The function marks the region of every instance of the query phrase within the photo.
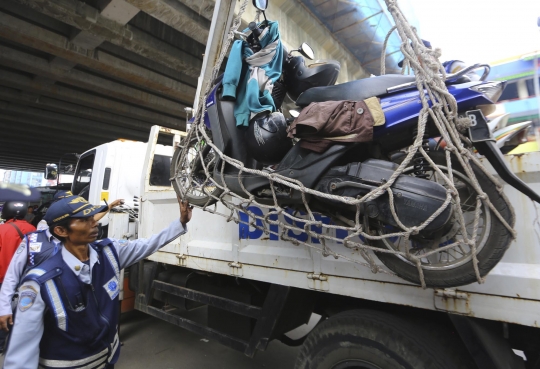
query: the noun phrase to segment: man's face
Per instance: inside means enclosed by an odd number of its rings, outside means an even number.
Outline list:
[[[29,214],[33,213],[34,208],[30,206],[29,206],[27,210],[27,213],[31,213]]]
[[[58,236],[65,237],[67,242],[69,242],[74,245],[85,245],[93,242],[97,239],[98,235],[98,222],[94,220],[93,216],[82,218],[75,218],[71,220],[70,227],[69,231],[62,227],[55,228],[55,232]]]

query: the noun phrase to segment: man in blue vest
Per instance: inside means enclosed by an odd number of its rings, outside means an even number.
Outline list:
[[[0,330],[7,332],[13,324],[12,309],[12,299],[26,270],[34,266],[38,266],[42,262],[58,252],[62,246],[61,242],[53,236],[45,219],[38,222],[37,231],[27,235],[17,250],[10,263],[0,290]],[[108,205],[108,209],[100,213],[94,215],[94,220],[99,221],[108,211],[117,206],[123,204],[123,200],[116,200]],[[69,191],[58,191],[54,196],[53,201],[47,206],[50,207],[54,203],[66,197],[75,196]],[[38,249],[35,245],[39,245]],[[0,348],[3,348],[3,344]]]
[[[186,232],[186,224],[191,220],[191,207],[186,203],[180,203],[180,218],[171,223],[166,229],[148,239],[140,239],[132,241],[106,239],[96,242],[98,230],[94,215],[107,210],[107,206],[94,206],[81,197],[71,196],[54,203],[47,211],[45,218],[53,235],[62,242],[63,246],[59,252],[26,273],[19,289],[19,301],[4,363],[4,369],[26,369],[47,368],[66,368],[109,369],[114,367],[119,355],[118,322],[120,270],[148,256]],[[39,248],[38,239],[32,247]]]

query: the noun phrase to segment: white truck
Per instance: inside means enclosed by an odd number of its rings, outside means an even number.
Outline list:
[[[250,221],[248,214],[239,214],[247,223],[237,223],[195,208],[187,233],[145,260],[129,268],[129,285],[135,293],[135,308],[146,313],[222,343],[251,357],[259,350],[264,350],[270,341],[276,339],[288,345],[303,345],[295,364],[295,369],[372,369],[415,368],[540,369],[540,225],[537,209],[531,200],[508,185],[503,189],[516,210],[516,238],[500,263],[489,273],[484,284],[475,284],[449,289],[424,289],[389,274],[373,274],[369,268],[331,257],[325,257],[313,249],[280,240],[275,236],[248,225]],[[185,133],[154,125],[147,143],[114,141],[88,151],[79,158],[73,185],[74,193],[82,193],[93,204],[124,197],[126,205],[122,211],[110,213],[102,223],[108,237],[123,238],[147,237],[163,228],[178,215],[177,195],[171,186],[169,168],[174,147]],[[232,0],[217,0],[197,96],[208,79],[234,8]],[[540,152],[505,157],[511,170],[534,190],[540,193]],[[337,242],[327,245],[342,255],[354,257],[356,252]],[[205,321],[193,321],[184,313],[194,309],[204,309]],[[288,236],[304,241],[319,242],[306,234],[289,232]],[[158,145],[159,134],[167,136],[171,145]],[[251,213],[263,214],[264,210],[251,206]]]
[[[488,275],[484,284],[473,284],[455,289],[425,289],[384,273],[374,274],[367,268],[280,240],[248,225],[227,222],[226,218],[195,209],[188,233],[129,270],[131,290],[136,291],[135,308],[212,339],[252,356],[274,339],[293,345],[304,345],[296,364],[296,368],[539,368],[540,349],[540,232],[537,209],[531,200],[509,186],[505,186],[505,192],[516,209],[516,226],[517,236],[502,260]],[[130,209],[112,213],[102,222],[110,237],[123,238],[146,237],[157,232],[178,216],[177,196],[169,181],[169,166],[174,146],[157,145],[159,133],[169,135],[176,143],[184,133],[154,125],[148,143],[117,141],[98,146],[80,156],[72,189],[77,193],[89,185],[88,200],[93,203],[104,203],[104,199],[124,198]],[[514,156],[506,156],[507,163],[517,175],[536,191],[540,191],[540,151]],[[193,309],[207,309],[207,322],[194,322],[184,317],[182,313]],[[354,252],[337,243],[329,246],[351,256]],[[304,240],[307,234],[290,234]],[[250,211],[262,214],[263,210],[253,207]],[[525,361],[514,352],[527,357]]]

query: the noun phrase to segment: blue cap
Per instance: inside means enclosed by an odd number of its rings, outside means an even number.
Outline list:
[[[60,190],[62,191],[57,191],[54,195],[53,200],[57,201],[58,200],[66,197],[73,196],[74,196],[71,191]]]
[[[68,196],[60,199],[52,204],[47,211],[43,219],[46,221],[49,226],[53,225],[67,218],[83,218],[92,216],[96,214],[107,210],[109,206],[103,205],[98,205],[94,206],[82,197],[78,196]]]

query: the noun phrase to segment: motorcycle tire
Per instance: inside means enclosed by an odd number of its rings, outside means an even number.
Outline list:
[[[512,234],[485,205],[481,208],[489,213],[490,226],[488,234],[484,237],[485,241],[477,246],[479,250],[477,254],[479,272],[482,277],[486,276],[489,272],[503,257],[512,240]],[[473,265],[472,256],[468,261],[453,267],[428,269],[423,266],[424,279],[427,287],[434,288],[446,288],[460,286],[476,282],[477,278]],[[514,226],[515,218],[506,197],[498,191],[489,178],[475,165],[471,163],[473,170],[482,189],[486,194],[493,205],[510,226]],[[421,284],[417,266],[396,254],[375,252],[382,263],[401,278],[416,284]],[[446,167],[445,153],[440,151],[429,153],[431,159],[439,166]],[[452,161],[453,173],[463,175],[464,171],[455,157]],[[387,241],[382,240],[374,242],[376,247],[388,249]]]
[[[216,160],[213,150],[209,145],[205,145],[203,141],[199,141],[196,137],[192,137],[188,143],[188,150],[194,150],[196,154],[189,157],[189,151],[184,160],[189,163],[179,163],[183,149],[181,144],[175,151],[172,158],[170,170],[170,175],[172,179],[172,185],[180,199],[184,193],[185,197],[190,204],[198,206],[209,206],[214,204],[218,201],[213,197],[219,197],[223,190],[216,186],[208,188],[202,186],[206,183],[212,184],[205,174],[201,159],[202,155],[209,173],[213,173],[213,170]],[[198,194],[195,194],[192,188],[192,184],[179,183],[177,172],[177,167],[183,168],[186,165],[193,169],[192,180],[202,182],[201,189]],[[201,155],[197,152],[202,150]],[[188,188],[181,188],[187,185]]]
[[[409,317],[399,316],[384,312],[369,310],[350,310],[335,315],[321,323],[308,335],[297,357],[294,369],[344,369],[361,368],[372,369],[471,369],[476,367],[471,357],[456,336],[442,325],[437,325],[438,330],[434,332],[430,330],[430,325],[426,322],[410,321]]]

